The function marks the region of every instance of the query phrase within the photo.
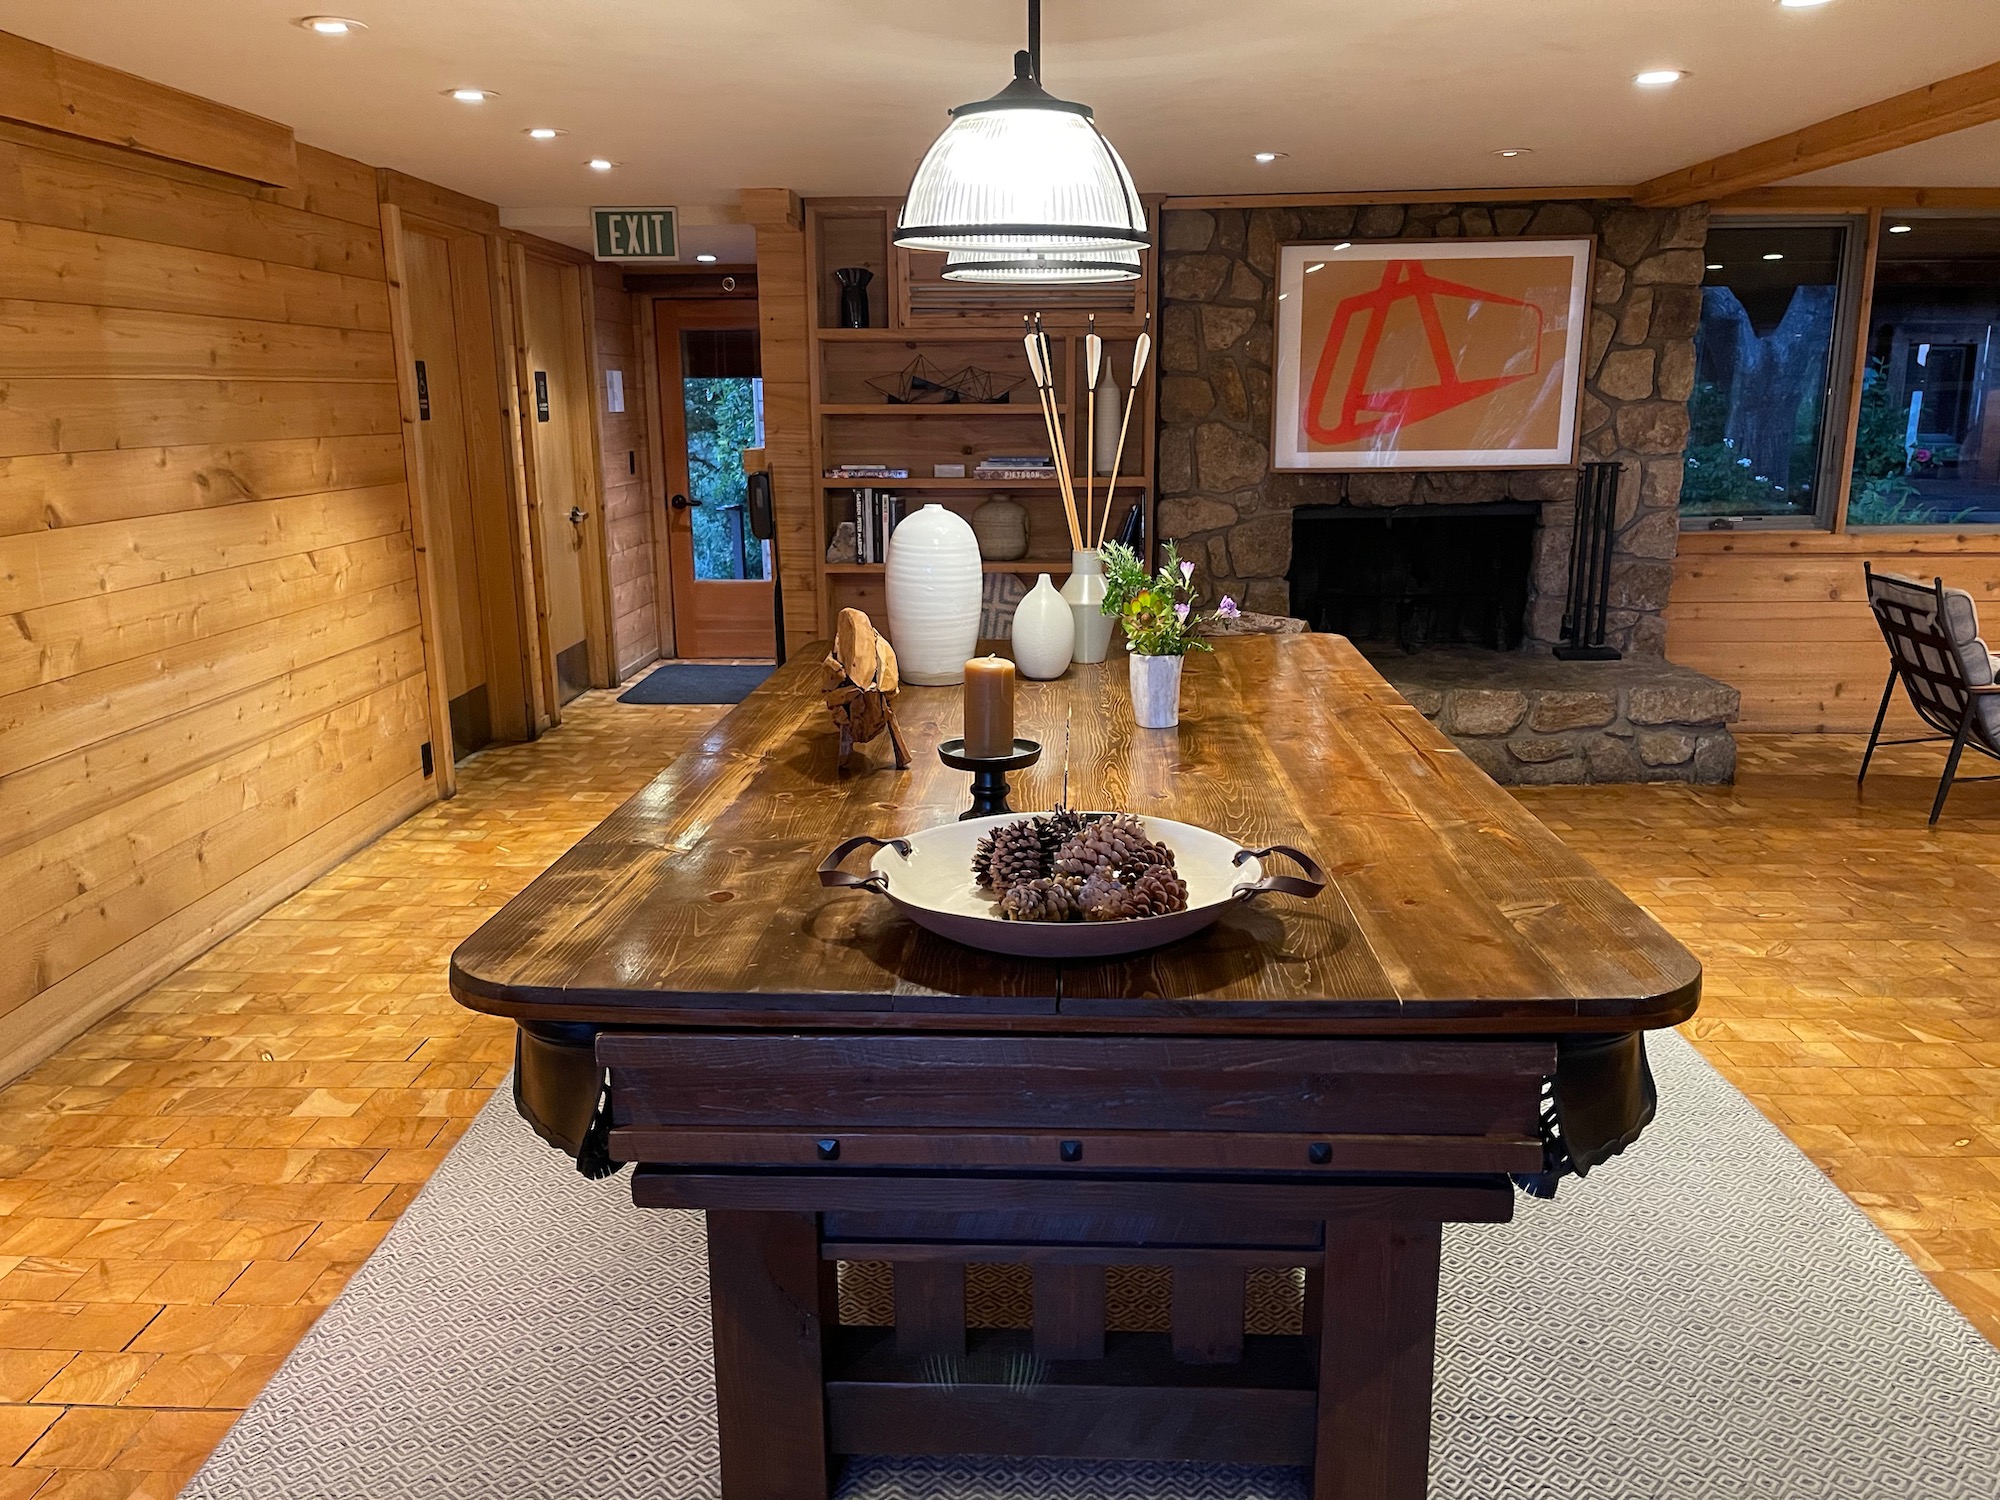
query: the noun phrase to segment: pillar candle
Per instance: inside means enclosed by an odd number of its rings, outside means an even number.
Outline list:
[[[1010,659],[988,656],[966,662],[964,681],[964,754],[976,758],[995,758],[1012,755],[1014,742],[1016,667]]]

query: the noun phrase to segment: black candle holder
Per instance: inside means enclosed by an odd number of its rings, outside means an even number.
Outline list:
[[[940,743],[938,750],[940,760],[950,768],[972,772],[971,808],[959,816],[959,821],[1009,813],[1007,773],[1033,766],[1041,756],[1042,746],[1033,740],[1015,739],[1012,755],[996,757],[976,757],[965,755],[963,738],[954,738]]]

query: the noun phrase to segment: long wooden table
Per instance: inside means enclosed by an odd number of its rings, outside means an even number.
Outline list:
[[[1338,636],[1235,638],[1189,660],[1179,731],[1135,729],[1121,660],[1021,689],[1020,732],[1045,744],[1042,763],[1013,779],[1016,810],[1070,806],[1152,813],[1214,828],[1252,847],[1289,842],[1319,857],[1333,883],[1319,900],[1245,903],[1204,936],[1127,960],[1078,964],[998,959],[920,932],[872,893],[821,888],[814,865],[846,835],[907,833],[957,816],[968,778],[937,763],[934,745],[960,731],[957,689],[908,689],[898,711],[918,759],[906,773],[861,753],[846,773],[813,686],[816,651],[783,669],[469,939],[453,957],[452,990],[462,1003],[521,1022],[517,1100],[538,1131],[571,1152],[634,1163],[637,1204],[706,1210],[724,1500],[822,1500],[842,1454],[963,1453],[1313,1464],[1316,1500],[1418,1500],[1425,1492],[1441,1224],[1508,1220],[1516,1175],[1545,1168],[1544,1101],[1563,1049],[1678,1023],[1696,1008],[1701,970],[1689,954],[1465,759]],[[1105,1332],[1105,1270],[1128,1263],[1172,1268],[1170,1334]],[[1033,1330],[967,1330],[965,1267],[988,1261],[1032,1267]],[[1245,1335],[1244,1276],[1255,1266],[1304,1267],[1308,1291],[1301,1335]],[[839,1325],[834,1264],[865,1259],[894,1263],[894,1330]]]

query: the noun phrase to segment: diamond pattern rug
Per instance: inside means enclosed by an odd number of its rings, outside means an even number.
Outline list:
[[[1985,1500],[2000,1496],[2000,1356],[1834,1186],[1676,1035],[1653,1044],[1662,1115],[1635,1149],[1549,1203],[1523,1199],[1510,1226],[1447,1226],[1431,1483],[1432,1500]],[[635,1210],[626,1177],[587,1183],[514,1117],[504,1087],[398,1224],[183,1493],[200,1500],[717,1500],[703,1244],[699,1215]],[[962,1459],[867,1459],[847,1465],[840,1500],[1305,1500],[1302,1470]],[[851,1292],[866,1305],[865,1273]]]

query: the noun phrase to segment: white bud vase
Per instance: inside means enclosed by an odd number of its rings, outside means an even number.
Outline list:
[[[1075,631],[1073,610],[1053,586],[1050,575],[1043,572],[1034,588],[1017,605],[1012,624],[1012,655],[1020,674],[1029,679],[1046,681],[1060,677],[1071,664]]]
[[[963,682],[965,662],[976,653],[984,572],[975,535],[965,520],[938,504],[928,504],[897,525],[892,533],[884,571],[890,639],[896,653],[901,680],[919,685],[948,685]]]
[[[1180,688],[1184,658],[1179,656],[1148,656],[1134,652],[1129,655],[1131,699],[1136,726],[1147,729],[1168,729],[1179,725]]]
[[[1105,661],[1115,621],[1101,612],[1106,593],[1101,555],[1095,550],[1072,551],[1072,571],[1060,594],[1070,605],[1074,621],[1073,660],[1078,663],[1097,663]]]

